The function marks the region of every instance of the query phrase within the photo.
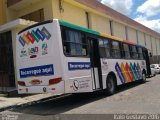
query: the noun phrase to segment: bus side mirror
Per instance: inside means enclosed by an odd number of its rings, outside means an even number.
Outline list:
[[[150,57],[152,57],[152,53],[150,51],[149,56]]]

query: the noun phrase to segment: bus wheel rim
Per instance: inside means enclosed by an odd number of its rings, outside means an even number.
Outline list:
[[[143,78],[141,79],[146,80],[146,76],[143,72],[142,77]]]
[[[107,86],[109,91],[113,91],[114,87],[113,89],[114,85],[112,84],[114,84],[112,79],[110,78],[108,81]]]

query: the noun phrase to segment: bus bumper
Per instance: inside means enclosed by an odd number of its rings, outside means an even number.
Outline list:
[[[42,86],[44,85],[40,86],[18,86],[18,93],[21,94],[33,94],[44,93],[48,93],[59,94],[57,95],[62,94],[64,94],[64,81],[62,81],[59,83],[54,85],[50,85],[46,86],[48,85],[44,86],[46,85]]]

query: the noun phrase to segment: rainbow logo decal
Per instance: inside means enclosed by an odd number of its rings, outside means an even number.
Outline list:
[[[30,33],[29,31],[25,34],[23,34],[23,35],[19,37],[19,40],[20,44],[24,47],[27,43],[27,45],[32,44],[34,44],[36,41],[38,43],[40,41],[44,41],[45,39],[49,40],[51,37],[51,35],[45,27],[44,27],[40,30],[38,27],[36,30],[32,30]]]
[[[140,66],[137,62],[137,64],[135,63],[131,64],[133,63],[127,64],[129,63],[123,63],[123,62],[119,65],[118,61],[115,66],[115,71],[116,69],[117,74],[119,77],[122,84],[130,82],[141,79],[142,77],[141,72],[142,74]]]

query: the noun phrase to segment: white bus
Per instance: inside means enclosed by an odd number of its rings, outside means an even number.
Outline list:
[[[146,81],[146,75],[150,74],[149,59],[147,49],[143,47],[130,42],[127,40],[122,40],[116,37],[105,34],[79,26],[60,20],[55,19],[36,24],[29,27],[19,32],[17,37],[16,46],[16,60],[17,74],[18,92],[19,94],[42,93],[64,94],[69,93],[74,93],[91,92],[99,90],[104,90],[109,94],[113,94],[117,85],[121,85],[127,83],[139,80]]]

